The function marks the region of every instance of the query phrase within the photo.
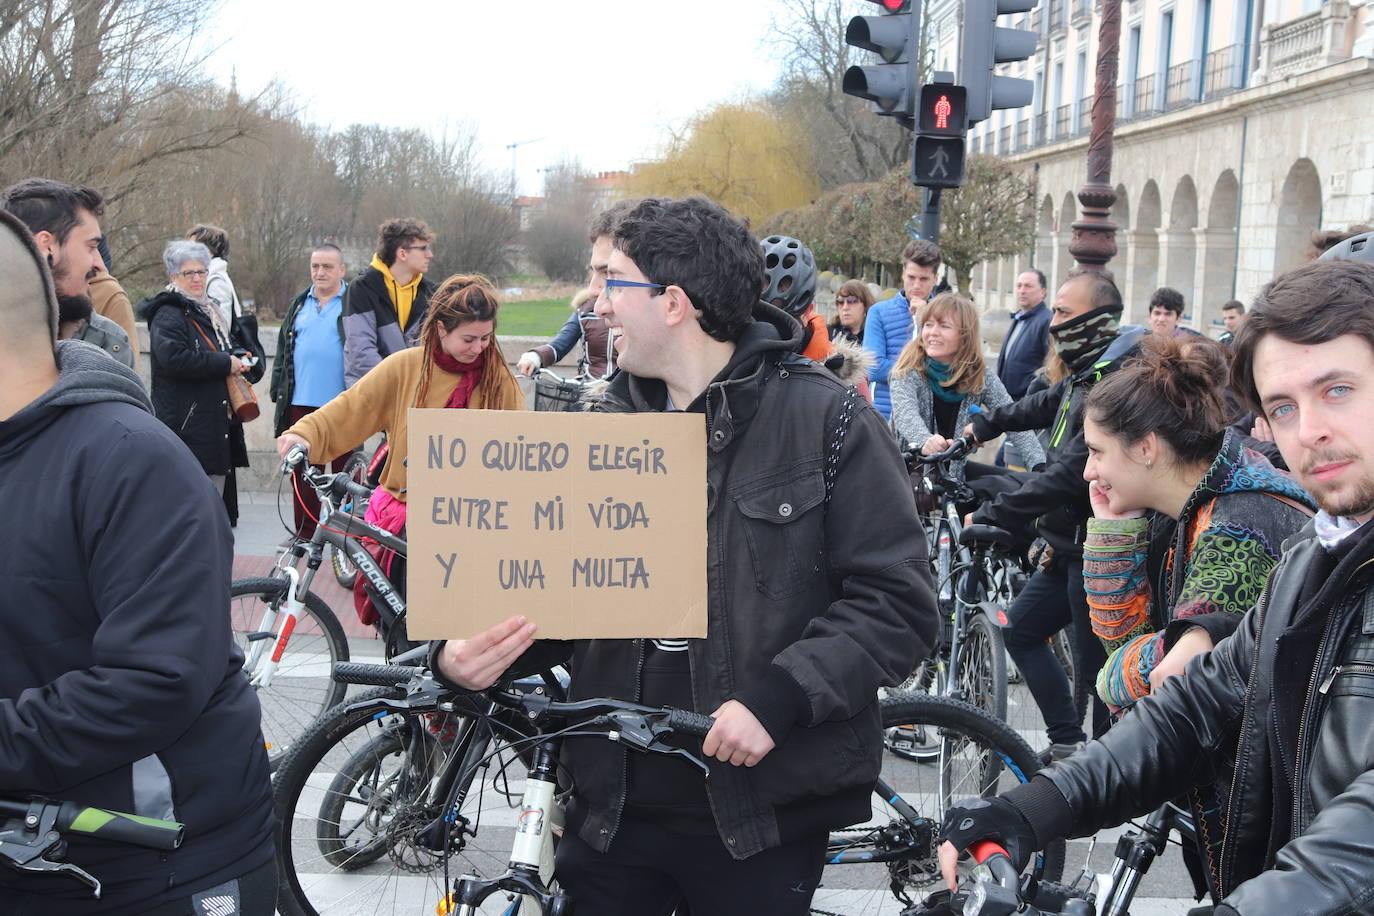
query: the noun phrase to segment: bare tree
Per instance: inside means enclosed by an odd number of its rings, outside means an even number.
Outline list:
[[[525,247],[531,259],[548,277],[555,280],[579,281],[585,272],[589,245],[587,237],[588,228],[596,202],[596,195],[591,183],[591,177],[576,160],[565,160],[554,165],[545,172],[543,210],[525,233]]]
[[[972,271],[983,261],[998,257],[1024,254],[1030,249],[1035,235],[1033,187],[1013,166],[994,156],[971,156],[967,163],[965,185],[943,194],[941,213],[942,230],[940,243],[943,260],[955,274],[958,289],[967,292]]]
[[[784,65],[784,74],[769,100],[798,123],[807,124],[814,167],[824,190],[855,181],[873,181],[908,159],[910,152],[910,135],[894,119],[874,116],[869,103],[842,93],[843,73],[852,65],[869,63],[870,55],[844,43],[844,33],[851,15],[876,12],[871,5],[849,0],[779,0],[780,9],[771,31]],[[924,46],[919,55],[919,82],[924,82],[929,57]],[[923,18],[930,0],[918,0]]]

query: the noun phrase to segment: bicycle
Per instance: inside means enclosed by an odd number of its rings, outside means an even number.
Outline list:
[[[935,503],[936,511],[922,519],[928,538],[928,548],[942,621],[937,648],[905,684],[905,689],[944,694],[968,701],[1003,720],[1007,709],[1006,657],[998,624],[991,618],[996,602],[1009,602],[1025,573],[1012,559],[1010,534],[979,525],[980,537],[964,538],[960,507],[977,499],[965,483],[951,473],[951,464],[972,452],[973,440],[963,436],[942,452],[926,456],[911,444],[903,445],[903,455],[910,470],[930,469],[919,479]],[[933,744],[917,752],[929,758],[935,755]]]
[[[573,412],[583,410],[586,394],[603,384],[603,380],[587,374],[585,367],[580,365],[579,373],[571,377],[565,377],[548,368],[541,368],[536,371],[534,410],[550,412]]]
[[[231,622],[234,635],[245,655],[244,670],[263,705],[263,728],[271,769],[275,772],[292,740],[320,715],[343,699],[346,686],[331,679],[332,665],[351,659],[350,645],[338,617],[310,587],[322,564],[325,545],[348,557],[366,579],[368,591],[380,613],[384,658],[413,647],[404,636],[405,603],[398,590],[361,543],[368,538],[404,556],[407,544],[400,538],[336,507],[348,497],[364,501],[372,492],[345,472],[334,475],[306,465],[304,451],[289,452],[283,466],[319,493],[321,510],[315,533],[309,541],[292,543],[289,560],[280,561],[268,577],[241,579],[231,583]],[[307,560],[303,571],[296,569],[301,557]]]
[[[81,805],[70,801],[58,801],[41,798],[23,799],[0,797],[0,865],[15,871],[37,875],[67,876],[87,885],[96,899],[101,898],[102,886],[99,879],[77,865],[62,860],[66,852],[67,838],[91,838],[167,852],[177,849],[185,836],[182,824]]]
[[[1183,841],[1196,841],[1192,814],[1169,802],[1149,814],[1141,825],[1117,838],[1111,873],[1095,876],[1085,868],[1073,882],[1067,885],[1040,877],[1020,875],[1004,849],[992,841],[980,841],[969,846],[969,857],[985,869],[972,871],[958,893],[937,892],[911,911],[911,916],[919,916],[948,910],[975,916],[1005,916],[1013,912],[1031,916],[1041,913],[1062,913],[1068,916],[1127,916],[1137,891],[1152,862],[1166,850],[1171,831],[1177,831]]]
[[[545,754],[550,738],[589,734],[610,737],[642,752],[685,753],[659,744],[667,729],[700,736],[710,727],[705,717],[678,710],[654,710],[613,699],[561,705],[562,682],[551,673],[517,682],[510,690],[475,694],[446,690],[422,669],[342,663],[335,670],[341,681],[378,687],[330,710],[298,741],[277,775],[274,792],[281,891],[279,909],[289,915],[433,912],[436,901],[452,900],[456,913],[557,913],[550,888],[552,840],[540,833],[536,868],[530,811],[541,809],[540,830],[557,828],[559,791],[542,785],[537,805],[530,800],[531,783],[557,771]],[[945,809],[953,798],[998,791],[1033,774],[1039,765],[1031,749],[1004,725],[972,706],[948,698],[913,695],[882,700],[883,722],[888,726],[917,723],[947,733],[940,768],[886,756],[867,821],[831,834],[822,885],[813,902],[813,912],[860,914],[913,903],[913,894],[939,880],[934,841]],[[1064,847],[1061,840],[1040,861],[1043,875],[1062,874]],[[541,727],[549,715],[605,715],[549,732]]]
[[[929,540],[929,551],[941,609],[946,614],[939,649],[907,682],[907,689],[941,692],[968,699],[1009,724],[1028,741],[1044,732],[1040,710],[1006,655],[1000,632],[1007,623],[1006,611],[1034,571],[1034,565],[1010,531],[984,525],[964,527],[959,509],[978,498],[966,484],[949,473],[950,463],[970,454],[975,443],[968,436],[957,439],[945,452],[923,457],[914,446],[904,445],[903,453],[911,470],[928,466],[932,470],[920,479],[926,494],[939,507],[937,512],[923,518]],[[1050,638],[1050,645],[1072,686],[1080,718],[1087,710],[1090,686],[1078,677],[1074,633],[1069,626]],[[934,746],[927,741],[917,752],[933,758]]]

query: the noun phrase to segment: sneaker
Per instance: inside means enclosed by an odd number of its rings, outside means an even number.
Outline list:
[[[1042,766],[1047,766],[1053,763],[1067,758],[1086,747],[1084,741],[1069,743],[1053,743],[1040,751],[1038,756]]]

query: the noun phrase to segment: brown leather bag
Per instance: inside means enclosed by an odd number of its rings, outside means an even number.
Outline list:
[[[226,380],[229,406],[231,413],[243,423],[259,418],[261,412],[257,397],[250,383],[241,375],[228,375]],[[191,323],[206,341],[212,351],[220,352],[211,339],[197,323],[191,319]]]
[[[252,387],[242,375],[232,375],[227,378],[228,397],[230,409],[241,422],[248,422],[258,418],[261,412],[257,397]]]

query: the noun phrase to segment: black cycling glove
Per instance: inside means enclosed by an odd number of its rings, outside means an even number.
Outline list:
[[[1024,870],[1034,852],[1038,849],[1033,828],[1019,809],[1001,797],[985,798],[975,797],[962,800],[948,809],[941,830],[940,839],[949,842],[962,852],[975,841],[992,840],[1004,848],[1019,872]]]

